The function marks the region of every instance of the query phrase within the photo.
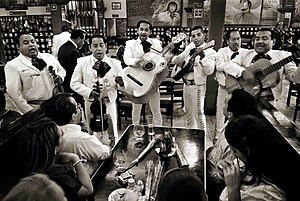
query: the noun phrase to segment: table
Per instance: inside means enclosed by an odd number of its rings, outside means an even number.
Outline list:
[[[156,134],[163,134],[165,129],[169,129],[175,138],[179,148],[187,160],[189,164],[189,168],[196,172],[204,182],[204,170],[205,140],[205,136],[204,131],[196,129],[192,129],[169,127],[161,127],[155,127],[154,129]],[[93,179],[94,191],[94,195],[96,200],[107,200],[110,193],[114,190],[122,187],[117,181],[115,176],[115,172],[114,165],[112,161],[112,157],[110,157],[101,164],[96,176]],[[148,145],[149,141],[147,130],[147,126],[145,124],[145,130],[146,132],[144,136],[143,147],[138,149],[135,145],[136,143],[132,130],[133,130],[133,125],[129,125],[124,132],[120,138],[117,144],[113,147],[113,151],[117,149],[122,149],[126,152],[127,158],[126,167],[130,165],[131,161],[137,158],[139,154],[143,151],[146,146]],[[146,184],[146,176],[145,169],[146,161],[151,160],[155,163],[159,158],[158,154],[154,150],[150,150],[152,151],[136,166],[131,169],[131,171],[135,176],[135,180],[141,180]],[[175,157],[171,157],[165,169],[165,171],[179,166]]]

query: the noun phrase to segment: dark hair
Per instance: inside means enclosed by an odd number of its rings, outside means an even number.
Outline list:
[[[147,20],[145,19],[141,19],[143,20],[139,20],[137,24],[137,30],[139,28],[141,23],[145,23],[149,25],[150,30],[154,29],[153,28],[152,24]]]
[[[57,184],[48,177],[47,175],[39,173],[40,174],[36,174],[22,178],[17,184],[17,185],[13,187],[5,197],[2,201],[48,201],[52,200],[59,201],[63,201],[65,200],[64,193],[63,189]]]
[[[232,95],[227,104],[227,111],[229,111],[233,113],[234,117],[237,117],[243,115],[252,115],[257,117],[261,117],[262,116],[257,109],[257,104],[256,100],[251,94],[247,92],[243,89],[234,89],[236,90],[232,91]]]
[[[183,201],[187,200],[192,201],[206,201],[207,199],[206,195],[204,190],[203,183],[199,177],[194,173],[190,170],[186,168],[177,168],[169,170],[165,173],[161,181],[160,182],[158,189],[158,201]]]
[[[72,96],[73,95],[65,93],[61,93],[63,94],[59,94],[56,96],[52,97],[46,101],[41,105],[41,107],[47,117],[51,118],[56,124],[60,126],[68,124],[71,120],[72,119],[72,115],[77,112],[76,107],[71,101]]]
[[[57,145],[58,147],[60,136],[58,133],[58,128],[56,124],[49,118],[45,117],[35,121],[26,127],[22,132],[20,137],[19,146],[19,153],[20,165],[22,166],[21,171],[22,169],[24,175],[29,175],[27,174],[38,172],[42,172],[46,170],[53,162],[55,157],[55,149]]]
[[[70,29],[68,25],[63,25],[61,28],[62,33],[63,32],[71,30]]]
[[[264,120],[250,115],[244,115],[234,119],[227,124],[225,131],[225,136],[227,141],[229,145],[237,149],[246,156],[247,159],[245,163],[246,170],[250,171],[252,175],[261,182],[261,178],[266,179],[262,181],[271,181],[275,184],[282,188],[285,186],[286,175],[286,169],[291,167],[283,167],[287,165],[285,162],[289,160],[284,158],[288,157],[287,152],[283,148],[283,144],[279,141],[274,138],[274,130],[271,125]]]
[[[0,111],[4,110],[6,106],[6,99],[3,91],[1,89],[0,92]]]
[[[92,44],[92,40],[95,38],[99,38],[103,39],[104,43],[107,44],[107,40],[106,39],[103,35],[98,34],[92,35],[89,39],[90,46]]]
[[[260,32],[270,32],[271,34],[271,39],[274,39],[275,37],[274,31],[272,29],[268,28],[259,28],[257,32],[257,33]]]
[[[170,4],[171,6],[172,4],[176,6],[176,10],[175,11],[177,10],[178,6],[176,2],[172,1],[168,3],[167,10],[171,9],[170,8]]]
[[[251,9],[252,4],[250,0],[247,0],[249,9]],[[239,1],[241,2],[242,0]]]
[[[26,35],[33,35],[29,32],[25,32],[27,31],[23,32],[19,32],[15,38],[15,44],[19,44],[20,46],[20,40],[21,36]]]
[[[84,39],[84,32],[82,30],[76,29],[78,30],[73,30],[71,33],[71,37],[69,38],[73,39],[77,39],[78,37],[82,39]]]
[[[204,32],[204,30],[202,26],[195,26],[193,27],[192,27],[191,31],[195,30],[200,29],[203,34]]]
[[[225,37],[228,41],[230,38],[230,34],[234,32],[238,32],[239,34],[239,30],[235,29],[231,29],[229,30],[225,33]]]

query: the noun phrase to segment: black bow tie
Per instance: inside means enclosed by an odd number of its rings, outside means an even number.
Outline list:
[[[196,49],[197,48],[192,48],[189,53],[190,57],[191,56],[195,53]]]
[[[272,58],[267,54],[263,54],[259,53],[256,55],[255,56],[252,60],[252,64],[253,63],[260,59],[264,59],[271,60]]]
[[[39,69],[40,71],[44,69],[47,65],[45,61],[43,59],[39,58],[33,58],[32,61],[32,65]]]
[[[141,44],[142,44],[144,53],[150,52],[150,49],[152,45],[150,42],[146,41],[142,41]]]
[[[97,61],[92,68],[97,71],[97,76],[100,76],[98,77],[103,78],[106,74],[111,68],[106,62],[101,61]]]
[[[239,53],[240,52],[234,52],[231,56],[231,60],[235,58]]]

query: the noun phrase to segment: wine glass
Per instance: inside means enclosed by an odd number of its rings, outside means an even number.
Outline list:
[[[145,133],[145,129],[143,125],[134,125],[133,129],[133,133],[135,137],[135,139],[137,142],[141,142],[143,141],[143,137]]]
[[[120,149],[116,149],[115,151],[114,149],[113,156],[113,163],[114,163],[116,167],[116,171],[118,172],[123,169],[125,168],[125,164],[127,160],[127,157],[124,150]]]

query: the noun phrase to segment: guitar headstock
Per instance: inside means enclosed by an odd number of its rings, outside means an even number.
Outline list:
[[[174,37],[172,39],[172,43],[175,44],[179,43],[185,39],[186,38],[186,34],[184,33],[180,33],[178,34]]]

